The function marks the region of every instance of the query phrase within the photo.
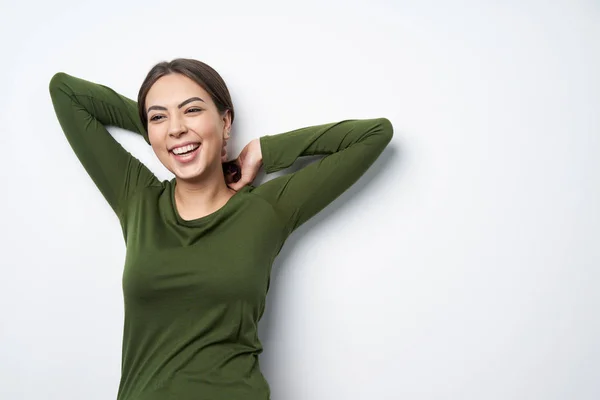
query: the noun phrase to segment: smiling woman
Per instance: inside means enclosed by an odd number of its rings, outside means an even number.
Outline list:
[[[119,400],[201,400],[266,400],[270,398],[270,389],[260,370],[258,355],[263,351],[256,329],[264,311],[272,264],[290,234],[355,183],[380,155],[392,138],[392,125],[388,119],[348,120],[297,129],[252,140],[230,164],[239,169],[237,183],[230,178],[222,166],[226,160],[224,149],[234,118],[233,106],[226,85],[216,71],[199,60],[179,59],[153,67],[141,87],[137,103],[107,87],[59,72],[50,81],[50,92],[58,120],[77,157],[119,218],[126,245],[123,285],[125,315]],[[158,158],[176,177],[160,182],[151,171],[122,147],[105,129],[107,124],[138,132],[152,147]],[[326,155],[321,159],[295,172],[278,177],[258,186],[251,185],[258,170],[263,165],[267,174],[289,167],[299,156]],[[237,243],[233,252],[229,243]]]
[[[226,187],[224,177],[212,171],[221,169],[222,156],[231,127],[232,118],[228,107],[222,112],[204,88],[194,80],[178,73],[170,73],[155,79],[146,94],[142,93],[139,104],[146,109],[149,140],[160,161],[175,175],[179,178],[180,188],[197,185],[199,180],[215,182],[220,182],[220,190],[224,191]],[[182,148],[194,144],[194,150],[186,155],[180,155]]]
[[[143,124],[148,127],[148,139],[160,160],[171,172],[182,180],[196,177],[202,174],[204,168],[208,166],[220,166],[209,156],[222,157],[222,168],[229,183],[237,182],[241,176],[240,167],[234,162],[226,162],[226,146],[234,116],[234,108],[228,88],[220,75],[210,66],[197,60],[177,59],[170,62],[162,62],[154,66],[147,75],[138,94],[138,113]],[[199,152],[199,147],[191,153],[184,156],[179,152],[172,152],[174,148],[192,144],[201,144],[203,140],[193,133],[204,132],[206,141],[202,149],[204,159],[192,164]],[[182,135],[188,127],[194,131],[182,143],[178,141],[177,135]],[[215,133],[219,127],[225,134],[219,143],[219,135]],[[224,178],[214,175],[221,182]],[[218,152],[209,146],[218,147]],[[166,145],[167,153],[163,152]],[[193,166],[197,168],[182,168]]]

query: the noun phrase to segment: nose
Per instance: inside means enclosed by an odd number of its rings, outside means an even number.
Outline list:
[[[183,133],[187,131],[187,129],[181,118],[175,115],[176,116],[171,117],[169,124],[169,135],[171,136],[178,137]]]

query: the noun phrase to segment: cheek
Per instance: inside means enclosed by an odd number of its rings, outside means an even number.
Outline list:
[[[162,129],[155,126],[148,129],[148,137],[151,145],[155,151],[164,149],[165,145],[165,134]]]
[[[153,150],[157,156],[162,156],[163,153],[165,153],[165,148],[164,137],[160,130],[154,128],[154,129],[150,128],[148,131],[148,136],[151,146]]]
[[[149,140],[152,142],[156,142],[159,140],[159,136],[158,131],[155,126],[150,125],[147,129]]]
[[[206,137],[210,137],[211,140],[218,128],[214,120],[206,115],[202,117],[196,118],[191,118],[188,123],[188,127],[196,132],[200,135]]]

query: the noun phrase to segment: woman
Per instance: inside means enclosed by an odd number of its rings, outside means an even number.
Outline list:
[[[74,152],[118,217],[126,244],[126,256],[122,281],[125,313],[121,378],[118,393],[118,400],[179,400],[222,399],[265,400],[270,398],[269,386],[260,371],[258,357],[263,349],[256,329],[264,310],[272,263],[290,234],[351,186],[378,157],[392,138],[392,127],[388,119],[353,120],[308,127],[252,140],[234,161],[226,162],[225,148],[234,118],[234,110],[228,89],[219,74],[209,66],[197,60],[177,59],[157,64],[151,69],[141,87],[137,103],[104,86],[61,73],[51,78],[50,91],[57,117]],[[152,147],[162,164],[176,176],[162,182],[143,164],[123,148],[106,130],[105,125],[117,126],[140,134]],[[317,154],[327,156],[295,172],[278,177],[256,187],[251,185],[261,165],[268,174],[288,167],[299,157]]]

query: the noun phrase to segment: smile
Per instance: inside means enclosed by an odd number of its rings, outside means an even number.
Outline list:
[[[197,144],[192,144],[174,149],[169,152],[178,162],[183,163],[188,163],[194,160],[199,152],[200,152],[201,144],[195,143]]]

